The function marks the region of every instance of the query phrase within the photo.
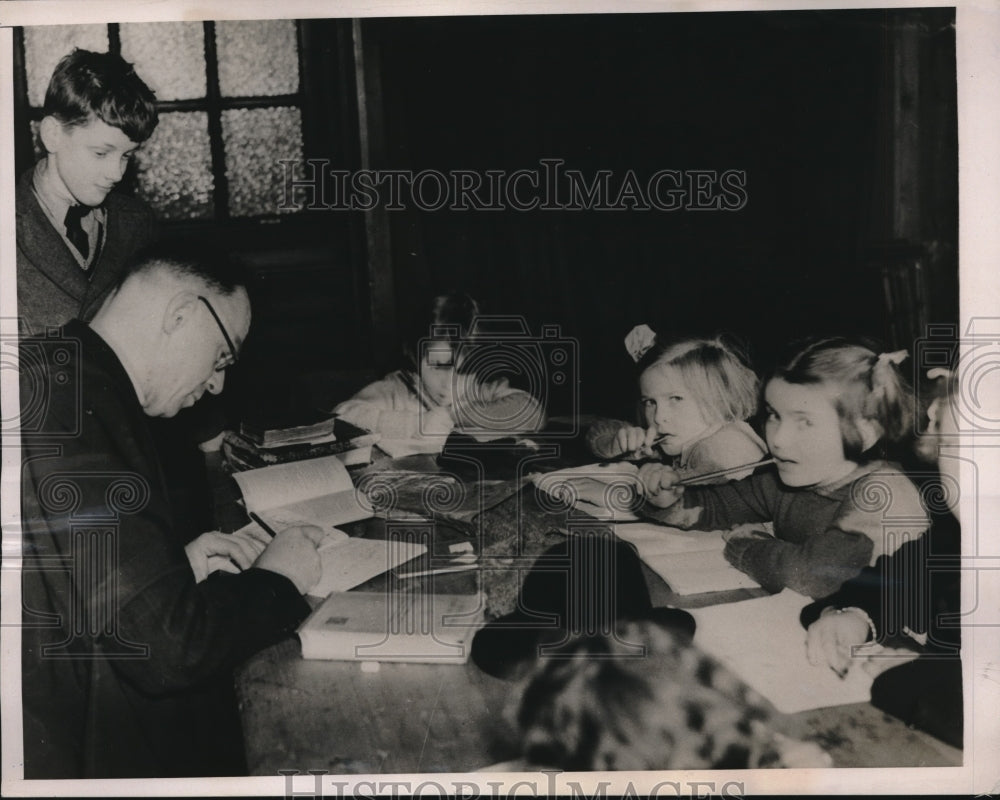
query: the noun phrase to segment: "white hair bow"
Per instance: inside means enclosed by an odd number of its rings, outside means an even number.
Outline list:
[[[633,360],[636,364],[650,348],[655,344],[656,338],[656,334],[647,324],[641,324],[634,327],[626,336],[624,342],[626,349]]]

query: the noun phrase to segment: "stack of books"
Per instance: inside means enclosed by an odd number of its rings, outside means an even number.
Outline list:
[[[243,423],[239,432],[227,431],[223,441],[223,452],[234,472],[332,455],[342,456],[341,460],[350,465],[369,463],[371,459],[371,446],[379,439],[378,435],[364,430],[336,417],[327,416],[304,424],[283,425],[279,423],[266,425]]]

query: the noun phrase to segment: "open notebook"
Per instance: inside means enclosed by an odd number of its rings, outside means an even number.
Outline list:
[[[634,545],[641,560],[662,578],[674,593],[682,595],[760,587],[756,581],[727,562],[723,554],[725,543],[721,531],[686,531],[658,524],[637,522],[615,525],[615,534],[621,539]]]
[[[869,701],[872,679],[861,667],[860,660],[851,666],[845,678],[841,679],[827,666],[813,666],[808,662],[805,643],[806,633],[799,621],[800,612],[812,600],[788,589],[773,596],[691,610],[697,624],[695,643],[699,648],[718,659],[783,713],[795,713],[818,708]]]
[[[373,510],[357,493],[346,467],[335,455],[306,461],[276,465],[234,474],[248,510],[257,514],[275,531],[291,526],[307,524],[317,525],[328,534],[328,542],[319,548],[322,567],[322,579],[308,594],[324,598],[334,591],[344,591],[423,554],[427,547],[414,542],[349,537],[336,526],[373,516]]]

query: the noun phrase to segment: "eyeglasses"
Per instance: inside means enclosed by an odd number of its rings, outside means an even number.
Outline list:
[[[226,329],[217,313],[207,298],[199,295],[198,299],[204,303],[218,326],[222,334],[229,349],[229,353],[221,355],[214,368],[216,372],[220,372],[236,364],[238,360],[238,356],[236,348]]]

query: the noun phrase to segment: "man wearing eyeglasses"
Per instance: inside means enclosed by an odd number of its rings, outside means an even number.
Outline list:
[[[235,362],[250,325],[250,302],[236,270],[223,259],[206,259],[178,249],[158,249],[136,262],[90,323],[71,321],[57,337],[22,341],[22,530],[24,535],[22,665],[25,778],[169,777],[242,774],[246,772],[231,670],[252,653],[290,635],[310,609],[301,596],[321,577],[317,547],[325,535],[309,526],[283,530],[265,545],[247,536],[200,532],[174,513],[147,418],[170,417],[202,396],[223,391],[226,367]]]

